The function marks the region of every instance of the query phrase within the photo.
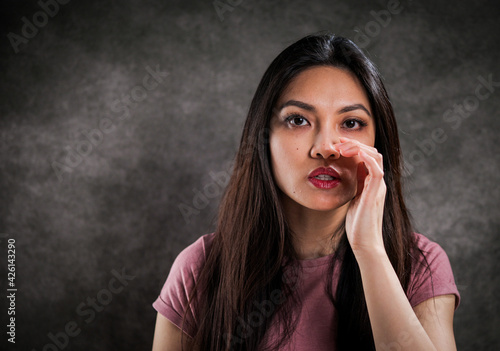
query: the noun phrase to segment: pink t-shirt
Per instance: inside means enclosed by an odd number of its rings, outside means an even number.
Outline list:
[[[337,327],[336,310],[325,291],[326,276],[332,254],[315,259],[303,260],[298,261],[302,268],[299,283],[295,286],[302,302],[299,313],[299,319],[297,327],[292,338],[283,350],[335,350],[335,331]],[[153,304],[154,308],[174,324],[180,328],[184,311],[191,291],[206,257],[207,252],[210,248],[214,234],[205,234],[181,252],[173,263],[170,272],[158,298]],[[414,264],[407,295],[410,303],[413,307],[433,296],[452,294],[456,295],[455,308],[459,306],[460,296],[455,284],[450,262],[444,250],[436,243],[431,241],[421,234],[416,234],[418,246],[422,249],[430,266],[432,274],[432,286],[429,273],[422,261],[421,256]],[[193,336],[196,329],[197,315],[190,318],[194,323],[184,325],[185,330],[188,335]],[[336,264],[334,270],[332,291],[335,295],[338,278],[338,270],[340,265]],[[271,326],[266,335],[271,340],[280,332]]]

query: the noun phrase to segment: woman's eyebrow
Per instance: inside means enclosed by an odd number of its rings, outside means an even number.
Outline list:
[[[280,106],[278,108],[280,111],[284,108],[288,106],[295,106],[303,109],[309,111],[314,112],[316,111],[315,107],[311,105],[304,102],[299,101],[295,100],[288,100],[288,101],[284,103]]]
[[[370,113],[366,107],[362,104],[352,104],[354,105],[349,105],[342,108],[338,111],[339,114],[346,113],[352,111],[361,109],[361,110],[365,111],[368,115],[368,116],[372,117]]]
[[[303,109],[308,111],[315,112],[316,110],[314,106],[301,101],[295,100],[288,100],[288,101],[282,104],[278,109],[279,111],[286,107],[291,106],[295,106]],[[360,110],[358,109],[365,111],[368,115],[368,116],[372,117],[371,114],[367,108],[362,104],[351,104],[353,105],[348,105],[338,110],[338,114],[340,114],[350,112],[356,110]]]

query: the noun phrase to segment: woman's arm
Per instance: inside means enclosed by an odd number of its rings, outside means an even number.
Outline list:
[[[181,337],[182,333],[180,329],[166,318],[159,313],[158,312],[156,322],[153,345],[153,351],[181,351]],[[190,337],[184,334],[183,340],[184,344],[183,350],[188,351],[192,349],[192,346]]]
[[[453,328],[453,319],[455,304],[455,295],[444,295],[429,299],[412,308],[395,272],[387,256],[385,252],[357,253],[356,257],[360,268],[367,307],[376,347],[377,350],[423,350],[427,351],[436,350],[443,351],[456,350]]]
[[[437,350],[444,351],[456,349],[453,331],[453,316],[455,304],[454,296],[447,295],[427,300],[413,309],[392,266],[384,247],[382,233],[382,222],[386,190],[384,179],[382,155],[374,148],[347,138],[341,138],[338,148],[344,157],[359,157],[362,162],[359,165],[358,193],[350,203],[346,218],[346,233],[360,269],[364,293],[375,344],[377,350],[417,350],[428,351]]]
[[[455,306],[455,295],[449,295],[436,296],[432,299],[427,300],[414,307],[413,309],[419,320],[414,322],[416,323],[420,322],[428,335],[431,339],[438,350],[456,350],[453,328],[453,321]]]

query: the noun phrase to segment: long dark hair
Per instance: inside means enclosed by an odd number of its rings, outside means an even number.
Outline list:
[[[291,336],[297,322],[287,306],[301,302],[294,293],[293,279],[287,279],[286,267],[292,267],[297,256],[291,241],[290,231],[280,200],[279,192],[272,175],[268,138],[270,121],[276,103],[288,83],[305,69],[315,66],[332,66],[349,70],[358,78],[366,91],[374,116],[376,128],[375,148],[383,155],[387,191],[383,220],[383,235],[386,251],[405,291],[408,287],[412,257],[417,249],[408,212],[403,199],[401,179],[402,159],[396,123],[392,107],[378,70],[353,42],[345,38],[329,34],[320,34],[305,37],[292,44],[277,56],[266,71],[257,89],[250,106],[231,178],[221,201],[214,239],[205,264],[200,271],[198,281],[190,299],[190,308],[197,317],[197,328],[193,340],[195,349],[214,351],[229,350],[257,350],[265,336],[271,320],[279,325],[282,337],[272,346],[276,349]],[[360,271],[346,237],[343,235],[329,270],[327,291],[338,312],[337,340],[339,349],[375,349],[361,282]],[[331,285],[334,261],[340,257],[341,267],[337,290],[333,293]]]

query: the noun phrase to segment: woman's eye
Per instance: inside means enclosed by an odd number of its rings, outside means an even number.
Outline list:
[[[362,121],[354,119],[349,119],[344,122],[344,127],[348,129],[359,129],[362,127],[367,126],[365,125],[367,124]]]
[[[299,115],[292,115],[288,117],[287,116],[286,121],[289,123],[296,126],[303,126],[308,124],[307,120],[303,117]]]

